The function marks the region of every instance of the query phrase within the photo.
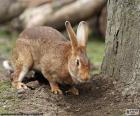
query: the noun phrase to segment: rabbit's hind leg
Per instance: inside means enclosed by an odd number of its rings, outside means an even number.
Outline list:
[[[26,89],[28,89],[28,87],[22,82],[24,78],[30,69],[33,64],[33,61],[32,56],[29,50],[28,49],[24,49],[24,52],[23,50],[19,52],[21,53],[18,54],[18,56],[14,63],[15,65],[15,69],[13,74],[12,75],[12,85],[19,90],[17,91],[20,92],[21,92],[25,90]]]
[[[21,90],[28,89],[28,87],[23,83],[22,82],[23,78],[25,77],[28,72],[28,68],[24,67],[16,67],[15,71],[12,76],[12,85],[16,88],[21,91]]]

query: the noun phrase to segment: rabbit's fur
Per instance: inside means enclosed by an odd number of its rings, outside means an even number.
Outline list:
[[[15,48],[13,49],[12,54],[12,63],[14,67],[14,72],[12,75],[12,85],[16,87],[18,89],[27,89],[26,85],[22,83],[22,81],[26,74],[31,70],[36,70],[40,71],[49,82],[51,87],[51,91],[55,93],[55,94],[60,93],[62,93],[60,89],[59,88],[58,83],[62,84],[60,83],[72,84],[84,82],[90,79],[89,70],[90,72],[90,66],[86,51],[87,34],[88,34],[87,30],[87,26],[85,22],[84,21],[80,22],[79,27],[78,25],[77,35],[76,35],[71,26],[70,22],[66,21],[65,24],[70,40],[70,41],[66,39],[65,38],[61,33],[54,29],[50,27],[41,26],[39,27],[34,27],[26,29],[22,32],[16,42]],[[79,94],[77,89],[71,87],[70,91],[71,91],[71,89],[74,94]]]

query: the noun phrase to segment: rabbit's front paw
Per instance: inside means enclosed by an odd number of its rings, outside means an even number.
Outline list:
[[[57,83],[50,83],[51,88],[51,92],[55,94],[63,94],[59,87]]]

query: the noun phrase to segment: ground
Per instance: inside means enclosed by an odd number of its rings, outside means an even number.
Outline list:
[[[5,113],[42,113],[46,116],[125,116],[126,109],[131,108],[129,109],[134,109],[139,108],[140,104],[139,105],[140,97],[140,96],[122,96],[118,91],[115,84],[115,81],[109,77],[105,77],[101,75],[97,74],[95,76],[95,73],[92,75],[93,79],[91,82],[75,86],[80,90],[80,95],[78,96],[71,95],[65,94],[65,88],[67,88],[64,84],[61,88],[63,89],[64,93],[64,95],[56,95],[52,93],[51,94],[50,87],[46,82],[42,81],[41,82],[33,78],[31,79],[26,79],[27,84],[33,88],[29,90],[24,93],[20,94],[18,94],[16,89],[12,88],[8,76],[6,76],[2,67],[0,69],[0,114]],[[93,43],[97,43],[92,45],[92,42],[90,42],[87,51],[88,49],[88,54],[92,62],[94,62],[100,65],[103,57],[103,49],[104,45],[102,43],[94,41]],[[11,43],[14,43],[14,40],[10,41],[10,43],[8,39],[0,39],[0,49],[1,47],[0,64],[6,58],[7,58],[11,55],[8,55],[11,48]],[[39,74],[34,77],[41,78],[42,78]],[[95,71],[96,73],[100,71]],[[31,81],[29,83],[29,80],[33,80]]]
[[[1,105],[0,109],[0,113],[42,113],[46,116],[99,116],[125,116],[125,112],[127,108],[138,108],[137,101],[134,101],[134,98],[138,99],[136,97],[132,97],[126,96],[125,97],[121,96],[119,92],[116,90],[114,85],[111,80],[106,77],[98,76],[100,75],[95,75],[92,81],[88,83],[81,85],[76,85],[80,92],[79,96],[70,95],[66,94],[62,95],[56,95],[50,92],[50,88],[48,84],[44,83],[39,83],[39,82],[35,80],[28,83],[29,86],[32,86],[32,89],[25,92],[26,93],[18,94],[17,91],[13,88],[12,88],[9,81],[4,77],[4,79],[0,84],[0,100],[1,98],[0,105]],[[65,87],[64,85],[62,89]]]

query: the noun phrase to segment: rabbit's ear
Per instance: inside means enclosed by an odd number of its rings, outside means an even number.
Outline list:
[[[85,21],[81,21],[78,26],[77,31],[77,37],[78,45],[81,46],[87,47],[86,46],[88,38],[88,26],[86,22]]]
[[[71,41],[72,49],[75,49],[76,48],[78,44],[77,43],[76,35],[69,21],[66,21],[65,24],[68,35]]]

